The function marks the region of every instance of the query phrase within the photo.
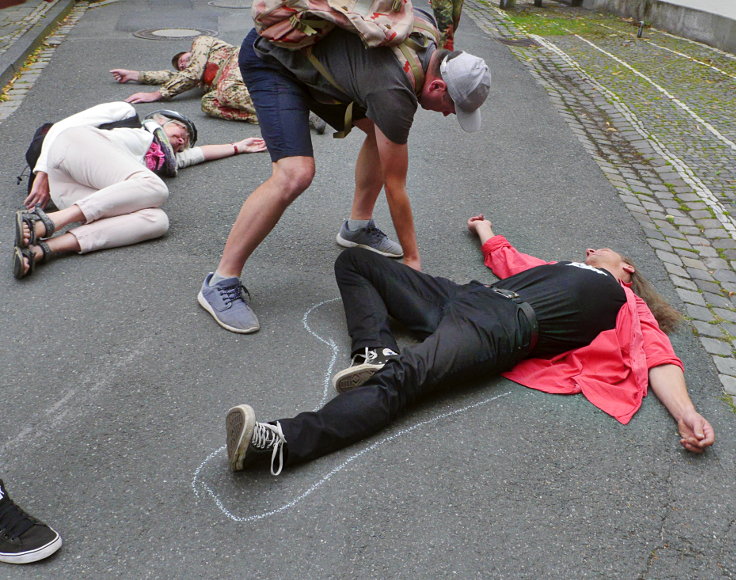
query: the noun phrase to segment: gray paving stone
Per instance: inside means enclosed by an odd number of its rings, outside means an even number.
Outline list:
[[[704,336],[723,339],[724,338],[724,334],[722,330],[718,325],[712,324],[698,320],[694,320],[690,322],[694,328],[699,336]]]
[[[683,266],[683,261],[679,256],[674,253],[664,250],[656,250],[657,256],[665,263],[679,266]]]
[[[672,251],[672,246],[665,241],[659,240],[648,240],[650,245],[656,250],[658,249],[670,252]]]
[[[698,291],[698,286],[693,281],[688,278],[684,278],[676,275],[671,275],[670,278],[677,288],[678,287],[693,291]]]
[[[718,269],[713,272],[713,277],[717,280],[721,282],[725,282],[736,283],[736,272],[729,269]]]
[[[664,268],[670,273],[679,276],[683,278],[690,278],[688,272],[683,268],[674,264],[664,263]]]
[[[706,307],[706,303],[702,295],[696,291],[692,291],[681,288],[676,288],[677,293],[683,301],[688,304],[697,305],[701,306]]]
[[[707,271],[705,270],[694,268],[687,268],[688,275],[693,279],[697,279],[710,281],[714,280],[713,276]]]
[[[709,309],[705,307],[687,303],[685,305],[688,315],[695,320],[709,322],[714,320],[714,316]]]
[[[719,374],[719,378],[723,386],[725,392],[732,396],[736,396],[736,377],[728,375]]]
[[[704,264],[702,260],[693,258],[683,257],[682,260],[683,265],[690,270],[692,268],[700,270],[708,270],[707,266]]]
[[[727,322],[736,323],[736,311],[728,309],[717,307],[713,307],[713,314]]]
[[[701,343],[706,351],[711,354],[722,356],[732,356],[733,352],[733,348],[730,342],[723,340],[719,340],[712,338],[700,336]]]
[[[722,258],[714,257],[703,257],[702,261],[708,269],[717,270],[723,270],[730,271],[730,267],[728,262]]]
[[[731,376],[736,376],[736,360],[732,357],[728,357],[714,356],[713,359],[719,372],[719,373]]]
[[[704,299],[708,305],[717,308],[733,308],[735,305],[733,300],[726,297],[720,294],[706,292],[702,294]]]

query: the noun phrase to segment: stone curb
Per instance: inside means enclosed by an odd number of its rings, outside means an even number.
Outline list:
[[[0,87],[4,87],[21,69],[28,56],[42,43],[44,39],[57,24],[71,12],[76,0],[56,0],[54,4],[49,6],[47,10],[40,8],[19,23],[19,28],[22,32],[19,36],[0,57]],[[24,26],[28,27],[23,31]]]

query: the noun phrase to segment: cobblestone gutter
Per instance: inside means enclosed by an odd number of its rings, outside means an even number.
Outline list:
[[[549,94],[550,99],[614,187],[665,266],[684,304],[693,330],[716,365],[725,394],[736,397],[736,362],[733,357],[736,344],[736,223],[731,216],[736,196],[736,62],[735,56],[654,30],[647,30],[647,39],[636,39],[636,28],[617,18],[601,18],[598,33],[539,37],[520,29],[493,3],[476,0],[466,0],[464,14],[474,20],[487,34],[505,43]]]
[[[3,91],[3,100],[0,100],[0,123],[11,115],[20,105],[28,92],[51,59],[54,50],[82,16],[90,5],[85,1],[77,1],[74,7],[66,17],[42,42],[39,48],[28,58],[26,65]],[[26,28],[13,32],[16,36],[23,33],[35,25],[36,21],[45,17],[47,10],[42,7],[28,16],[24,24]],[[4,49],[5,45],[0,45],[0,50]]]

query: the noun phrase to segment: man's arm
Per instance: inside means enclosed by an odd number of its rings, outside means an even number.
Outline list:
[[[493,231],[491,221],[486,219],[482,214],[468,218],[467,225],[469,231],[477,235],[480,243],[485,265],[499,278],[503,279],[533,267],[551,263],[518,251],[501,235],[496,235]]]
[[[378,127],[374,125],[376,147],[380,159],[387,201],[395,229],[404,254],[403,262],[416,270],[421,270],[421,262],[418,249],[410,200],[406,188],[406,180],[408,169],[408,144],[395,144],[388,139]]]
[[[713,429],[709,422],[697,412],[688,394],[683,371],[676,365],[670,363],[654,367],[649,370],[649,383],[658,398],[670,413],[677,423],[681,438],[680,443],[687,450],[694,453],[702,453],[706,448],[714,443],[715,438]]]

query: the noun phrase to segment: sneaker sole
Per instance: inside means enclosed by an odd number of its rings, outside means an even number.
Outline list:
[[[255,326],[244,329],[237,328],[229,325],[221,321],[217,316],[214,310],[204,297],[201,289],[197,297],[199,305],[206,310],[222,328],[235,333],[244,334],[254,333],[260,329],[260,325],[256,324]]]
[[[0,562],[12,564],[26,564],[35,562],[46,558],[50,556],[60,549],[62,545],[62,540],[60,535],[52,528],[50,528],[57,536],[49,543],[36,549],[16,554],[8,553],[0,553]]]
[[[226,438],[227,452],[230,469],[234,472],[243,470],[245,457],[248,447],[251,441],[256,422],[253,408],[248,405],[240,405],[230,409],[226,417]]]
[[[343,393],[363,385],[367,381],[379,370],[385,365],[362,364],[347,368],[337,373],[333,378],[333,385],[337,392]]]
[[[344,238],[338,233],[336,237],[336,241],[340,246],[348,248],[354,247],[358,247],[366,249],[374,252],[386,257],[393,258],[403,258],[403,251],[399,254],[391,253],[382,251],[368,245],[361,244],[350,241]]]

